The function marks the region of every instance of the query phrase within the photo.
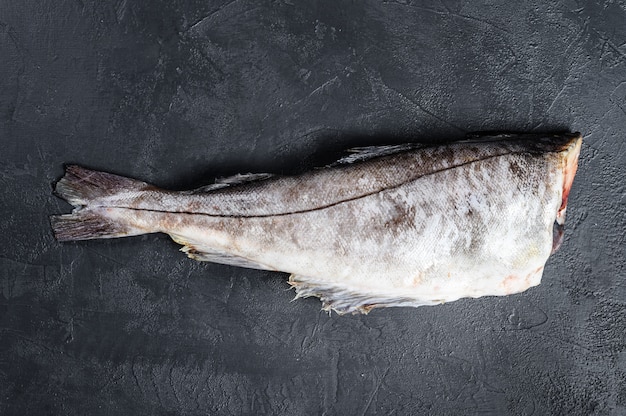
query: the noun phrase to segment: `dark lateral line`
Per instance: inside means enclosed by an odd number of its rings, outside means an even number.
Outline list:
[[[306,209],[288,212],[284,212],[272,214],[254,215],[217,215],[199,212],[177,211],[172,211],[149,209],[126,207],[110,207],[117,208],[127,209],[135,211],[142,211],[160,213],[178,214],[199,215],[217,218],[262,218],[284,216],[311,212],[326,209],[344,203],[353,201],[393,189],[398,188],[404,185],[418,180],[424,177],[478,162],[498,157],[517,154],[530,153],[524,151],[499,154],[477,159],[424,174],[409,180],[371,192],[354,197],[310,209]]]

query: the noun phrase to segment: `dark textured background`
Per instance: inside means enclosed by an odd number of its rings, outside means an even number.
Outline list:
[[[625,258],[626,6],[623,1],[456,2],[368,1],[275,1],[4,0],[0,2],[0,234],[0,415],[84,414],[101,415],[206,414],[365,414],[622,415],[626,413],[626,281]],[[51,183],[62,175],[62,163],[73,162],[181,189],[212,182],[213,177],[248,171],[294,172],[328,162],[349,146],[426,139],[460,138],[469,130],[573,131],[585,134],[579,170],[570,198],[566,239],[560,251],[548,261],[542,285],[514,297],[463,300],[436,307],[379,309],[366,316],[327,316],[316,299],[293,301],[283,274],[193,262],[177,251],[178,246],[161,235],[60,245],[52,237],[47,216],[70,208],[51,194]]]

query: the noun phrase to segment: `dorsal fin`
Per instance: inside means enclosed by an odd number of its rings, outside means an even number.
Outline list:
[[[245,174],[237,174],[232,176],[220,178],[216,179],[216,184],[224,184],[229,186],[249,182],[267,179],[275,175],[268,173],[249,173]]]
[[[359,147],[348,149],[349,154],[334,162],[331,166],[353,163],[368,160],[374,158],[393,154],[422,147],[421,145],[412,143],[406,143],[408,144],[393,145],[373,146]]]
[[[241,184],[251,182],[265,180],[274,176],[273,174],[267,173],[249,173],[245,174],[237,174],[232,176],[220,178],[216,179],[215,183],[201,187],[190,192],[194,193],[204,193],[213,191],[227,187]]]
[[[393,154],[422,147],[423,145],[412,143],[396,145],[372,146],[351,148],[347,150],[349,154],[332,163],[328,167],[353,163]],[[274,174],[266,173],[249,173],[245,174],[238,174],[226,177],[216,179],[215,183],[192,190],[191,193],[205,193],[232,186],[246,183],[265,180],[274,177]]]

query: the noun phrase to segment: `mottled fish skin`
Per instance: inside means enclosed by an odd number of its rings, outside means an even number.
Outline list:
[[[567,198],[575,172],[582,139],[579,134],[562,134],[541,137],[520,135],[496,136],[438,146],[402,146],[371,151],[361,162],[341,161],[327,168],[292,177],[255,176],[252,181],[185,192],[162,191],[146,183],[76,167],[68,167],[68,174],[57,184],[57,192],[80,209],[69,215],[52,217],[53,227],[59,240],[104,238],[164,231],[186,247],[182,248],[191,258],[292,273],[290,281],[299,296],[319,296],[327,308],[346,313],[386,306],[415,306],[453,301],[460,298],[518,293],[540,283],[543,268],[554,247],[553,225],[564,223]]]

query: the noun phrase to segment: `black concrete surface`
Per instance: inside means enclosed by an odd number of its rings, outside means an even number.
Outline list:
[[[3,0],[0,4],[0,374],[0,415],[160,415],[191,414],[242,415],[274,414],[295,415],[626,415],[626,277],[625,262],[626,6],[623,1],[462,2],[458,1],[270,1]],[[240,172],[295,172],[329,162],[349,146],[460,138],[475,130],[580,131],[585,135],[579,170],[570,198],[565,243],[547,264],[542,285],[516,296],[459,301],[437,307],[379,309],[366,316],[327,316],[316,299],[293,301],[284,274],[193,262],[177,250],[178,246],[160,234],[115,240],[59,244],[53,239],[47,217],[70,208],[51,194],[51,184],[61,176],[63,163],[78,163],[180,190],[212,182],[213,178]]]

